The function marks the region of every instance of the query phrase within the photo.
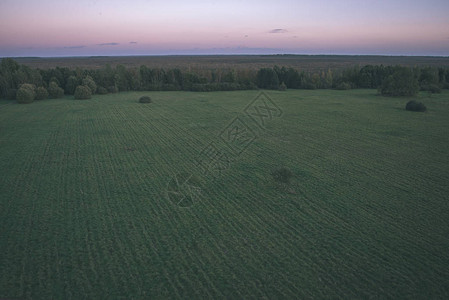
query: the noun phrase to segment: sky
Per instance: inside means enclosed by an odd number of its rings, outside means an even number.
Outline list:
[[[233,0],[223,1],[187,0],[127,0],[0,0],[0,57],[38,56],[43,57],[59,56],[132,55],[233,54],[339,54],[372,55],[416,55],[449,56],[449,0],[295,0]]]

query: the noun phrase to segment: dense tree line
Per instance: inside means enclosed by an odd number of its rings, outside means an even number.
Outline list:
[[[211,69],[183,70],[176,68],[169,69],[141,67],[137,68],[129,68],[119,65],[113,68],[108,65],[97,70],[73,69],[57,67],[52,69],[32,69],[9,58],[3,58],[0,65],[0,98],[15,99],[19,96],[27,101],[33,94],[35,99],[58,98],[64,95],[74,95],[78,88],[78,94],[85,98],[90,94],[85,88],[77,87],[87,87],[91,94],[103,94],[130,91],[217,91],[255,89],[259,88],[268,89],[331,89],[376,88],[384,95],[415,95],[419,89],[435,93],[444,88],[449,88],[449,68],[421,67],[410,68],[399,66],[367,65],[362,67],[357,66],[339,71],[328,70],[317,73],[306,72],[284,67],[262,68],[258,70]]]

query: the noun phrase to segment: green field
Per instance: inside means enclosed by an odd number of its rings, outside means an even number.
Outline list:
[[[135,92],[96,96],[90,100],[78,101],[70,97],[21,105],[13,101],[0,100],[0,298],[69,299],[100,298],[173,298],[252,299],[305,298],[405,298],[410,299],[449,298],[449,91],[430,97],[423,93],[417,98],[429,108],[426,113],[407,112],[404,108],[409,99],[380,97],[375,90],[331,91],[287,90],[265,92],[284,113],[267,120],[261,129],[243,110],[258,96],[258,91],[203,93],[181,92]],[[203,173],[197,163],[210,143],[223,153],[230,153],[223,135],[236,116],[255,137],[221,172]],[[194,189],[185,208],[173,199],[188,193],[172,184],[179,173],[194,175]],[[288,167],[295,174],[289,185],[275,182],[269,172],[280,167]],[[148,93],[154,102],[140,105],[137,98]]]

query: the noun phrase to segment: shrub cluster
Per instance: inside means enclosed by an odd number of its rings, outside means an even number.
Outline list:
[[[86,76],[82,81],[82,85],[86,86],[90,89],[91,93],[91,94],[95,94],[97,90],[97,86],[95,82],[91,76]]]
[[[406,105],[406,110],[410,111],[421,112],[425,112],[427,109],[425,105],[423,103],[415,101],[416,100],[410,100]]]
[[[391,75],[386,78],[381,84],[380,91],[383,96],[413,96],[417,94],[419,90],[419,85],[418,81],[415,77],[411,69],[403,67],[405,68],[400,68]]]
[[[62,98],[64,95],[64,90],[58,86],[57,82],[53,81],[49,83],[48,90],[49,98],[55,99],[60,98]]]
[[[19,103],[24,104],[28,104],[33,102],[36,94],[35,95],[35,90],[36,90],[35,86],[31,84],[22,84],[18,90],[17,89],[16,98],[18,102]]]
[[[97,93],[101,95],[107,94],[108,92],[109,91],[105,88],[101,86],[98,86],[97,89]]]
[[[49,94],[47,90],[43,87],[39,87],[36,89],[36,93],[35,100],[43,100],[48,98]]]
[[[90,99],[92,95],[91,91],[88,86],[80,85],[76,87],[74,95],[75,99],[80,100]]]
[[[142,103],[150,103],[152,102],[150,97],[148,96],[142,96],[141,98],[140,96],[139,102]]]

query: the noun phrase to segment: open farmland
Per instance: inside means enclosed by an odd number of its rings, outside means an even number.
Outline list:
[[[405,112],[406,98],[387,98],[376,95],[376,90],[333,91],[288,90],[265,92],[282,112],[260,125],[245,114],[245,109],[258,95],[258,91],[202,93],[184,92],[132,92],[101,96],[95,95],[91,100],[77,101],[70,97],[21,105],[5,100],[0,100],[0,298],[49,298],[68,299],[97,298],[270,298],[449,298],[449,154],[449,92],[433,95],[422,93],[416,98],[426,104],[428,113]],[[229,164],[218,173],[204,174],[197,162],[211,143],[219,150],[226,151],[226,131],[236,118],[252,135]],[[186,192],[172,184],[180,173],[195,176],[189,202],[184,206],[173,199]],[[270,172],[281,167],[288,167],[294,175],[289,184],[275,183]],[[154,102],[142,105],[136,101],[143,95],[150,95]]]
[[[178,68],[185,70],[220,69],[255,70],[262,68],[277,66],[292,67],[298,70],[312,72],[327,71],[328,69],[339,70],[355,66],[374,65],[401,65],[411,67],[422,67],[426,66],[435,67],[445,67],[449,66],[449,57],[415,56],[387,56],[315,55],[194,55],[190,56],[182,55],[173,55],[169,56],[122,56],[118,57],[110,56],[84,57],[51,57],[47,58],[37,57],[18,57],[14,59],[19,63],[34,68],[48,69],[59,67],[90,69],[97,69],[103,67],[108,64],[113,67],[120,64],[127,67],[136,68],[144,65],[150,68]]]

